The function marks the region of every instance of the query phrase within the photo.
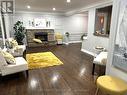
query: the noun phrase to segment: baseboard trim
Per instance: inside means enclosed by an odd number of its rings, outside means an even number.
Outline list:
[[[68,43],[82,43],[82,41],[71,41]]]
[[[90,55],[95,56],[96,56],[96,54],[87,50],[83,49],[81,49],[81,51]]]
[[[69,43],[63,42],[63,44],[68,45],[69,45]]]
[[[67,43],[65,42],[63,42],[63,44],[68,45],[72,43],[82,43],[82,41],[71,41]]]

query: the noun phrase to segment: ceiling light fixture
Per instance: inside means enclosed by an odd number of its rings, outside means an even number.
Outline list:
[[[72,0],[67,0],[67,3],[70,3],[71,1]]]
[[[57,10],[55,9],[57,8],[53,8],[53,11]]]
[[[28,5],[27,8],[30,9],[32,7]]]

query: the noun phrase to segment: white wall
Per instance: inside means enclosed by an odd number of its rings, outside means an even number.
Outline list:
[[[19,21],[17,20],[23,21],[25,27],[28,27],[29,20],[34,20],[36,18],[43,18],[50,21],[52,26],[49,28],[52,28],[56,30],[54,31],[58,31],[62,33],[63,31],[63,26],[61,22],[62,22],[63,18],[63,16],[51,15],[42,14],[36,13],[38,14],[34,13],[19,13],[15,14],[15,15],[14,19],[15,17],[15,21],[13,22]]]
[[[14,22],[15,22],[19,20],[24,22],[25,26],[27,26],[26,23],[28,23],[28,20],[36,18],[41,18],[39,17],[43,18],[48,19],[50,20],[52,24],[52,28],[56,29],[55,30],[55,32],[59,32],[63,34],[64,36],[65,32],[69,32],[71,34],[76,34],[79,36],[72,35],[70,39],[70,41],[79,41],[80,39],[81,34],[79,33],[83,33],[87,32],[87,25],[88,19],[87,15],[82,15],[78,14],[70,16],[58,15],[54,15],[50,14],[52,15],[48,14],[48,15],[40,13],[19,13],[15,14],[14,18]]]
[[[77,15],[73,15],[71,16],[65,17],[64,24],[64,30],[65,32],[69,32],[70,33],[69,40],[72,42],[76,40],[76,41],[80,41],[81,40],[81,36],[83,33],[87,33],[88,29],[88,15],[86,14],[87,15],[83,14],[85,15],[79,14],[75,14]]]
[[[73,34],[74,33],[80,33],[87,32],[88,28],[88,18],[87,14],[86,16],[78,14],[77,15],[73,15],[68,17],[65,17],[64,28],[67,32],[69,32]]]
[[[96,9],[95,8],[91,8],[90,10],[89,8],[88,17],[88,33],[87,40],[84,40],[82,43],[82,51],[89,53],[93,55],[94,55],[95,52],[94,47],[100,45],[98,46],[102,46],[108,50],[109,38],[103,37],[94,36],[93,34],[94,32],[95,18],[95,11]]]

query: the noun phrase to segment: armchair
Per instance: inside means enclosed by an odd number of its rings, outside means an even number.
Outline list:
[[[0,64],[0,74],[3,76],[7,75],[12,74],[23,71],[26,71],[27,77],[28,75],[28,65],[26,61],[23,57],[17,57],[15,58],[16,62],[16,64],[10,64],[8,65],[5,59],[1,53],[0,56],[0,61],[1,59]]]
[[[12,38],[10,38],[6,40],[6,43],[7,51],[13,55],[14,56],[23,56],[23,52],[26,50],[26,46],[24,45],[18,45],[17,41]]]

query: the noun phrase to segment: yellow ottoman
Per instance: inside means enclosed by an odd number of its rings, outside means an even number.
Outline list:
[[[106,94],[113,95],[125,95],[125,94],[127,91],[127,83],[124,81],[116,77],[106,75],[104,76],[100,76],[97,80],[97,88],[106,93]],[[96,95],[97,95],[98,91],[97,91]]]

